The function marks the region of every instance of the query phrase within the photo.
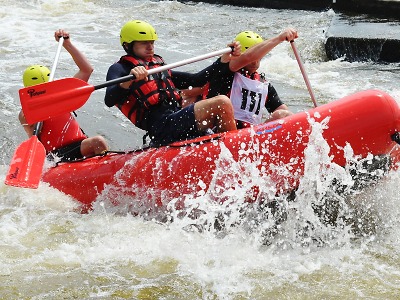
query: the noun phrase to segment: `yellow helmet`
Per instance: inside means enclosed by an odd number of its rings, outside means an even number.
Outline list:
[[[158,39],[157,34],[155,30],[150,24],[140,20],[131,20],[126,23],[121,29],[120,34],[120,41],[122,46],[124,42],[128,44],[134,41],[154,41]]]
[[[49,81],[50,74],[50,70],[46,67],[41,65],[33,65],[25,69],[23,76],[23,82],[25,87],[32,86],[37,84],[44,83]]]
[[[241,53],[245,52],[247,49],[257,44],[262,42],[264,40],[258,34],[251,31],[244,31],[240,33],[235,37],[235,41],[239,41],[241,45]]]

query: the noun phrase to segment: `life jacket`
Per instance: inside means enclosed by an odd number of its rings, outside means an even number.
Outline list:
[[[147,130],[146,122],[144,122],[146,114],[150,109],[151,107],[156,106],[168,101],[168,105],[173,106],[177,106],[181,104],[181,97],[171,78],[171,73],[170,69],[165,71],[148,76],[148,81],[143,80],[135,82],[131,85],[130,90],[131,92],[127,99],[116,105],[126,117],[135,125],[143,130]],[[151,61],[146,61],[130,55],[121,56],[120,63],[129,63],[132,68],[138,66],[143,66],[148,70],[165,65],[164,60],[159,55],[154,55]]]
[[[87,138],[87,137],[81,129],[78,123],[71,113],[66,113],[43,121],[43,125],[39,135],[39,139],[44,146],[47,153],[63,147],[75,142],[81,141]]]
[[[251,74],[243,69],[242,68],[240,73],[244,76],[250,79],[256,80],[262,82],[266,82],[265,75],[262,73],[255,72]]]

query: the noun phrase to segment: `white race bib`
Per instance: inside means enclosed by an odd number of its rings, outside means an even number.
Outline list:
[[[261,110],[265,105],[266,100],[268,93],[268,83],[250,79],[236,72],[234,78],[231,90],[230,98],[234,108],[234,113],[235,119],[253,124],[260,124],[262,121]]]

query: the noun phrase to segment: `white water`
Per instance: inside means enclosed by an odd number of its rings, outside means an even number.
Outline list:
[[[335,177],[348,184],[353,184],[346,172],[331,163],[321,133],[323,125],[316,123],[306,154],[306,174],[301,182],[296,201],[288,204],[288,221],[283,223],[276,238],[268,246],[262,244],[262,232],[270,224],[250,209],[242,225],[230,228],[221,237],[211,226],[200,232],[187,225],[194,221],[184,218],[168,224],[132,216],[123,207],[113,210],[98,202],[94,211],[86,215],[75,212],[76,202],[44,184],[36,190],[17,189],[0,184],[0,299],[315,299],[330,299],[342,297],[350,299],[396,299],[400,297],[399,173],[393,171],[376,184],[348,197],[337,196],[343,207],[340,211],[343,217],[356,219],[357,231],[344,222],[334,226],[322,225],[311,208],[312,203],[319,203],[321,196],[330,192],[329,179]],[[21,75],[26,66],[39,63],[51,66],[57,46],[53,38],[54,31],[59,28],[68,29],[76,45],[86,54],[96,69],[89,83],[96,84],[104,82],[107,69],[123,52],[119,44],[119,28],[129,19],[143,19],[154,25],[159,35],[156,51],[170,63],[222,48],[240,31],[250,29],[268,37],[289,26],[297,27],[300,37],[296,42],[318,102],[322,104],[363,89],[380,88],[400,100],[398,64],[347,63],[342,61],[326,61],[323,46],[323,33],[334,12],[309,12],[212,6],[207,4],[187,5],[172,1],[80,1],[76,0],[18,1],[2,0],[0,43],[0,121],[1,135],[0,174],[4,177],[14,150],[26,138],[16,119],[19,108],[18,90],[21,86]],[[82,127],[89,135],[102,134],[108,139],[113,150],[132,149],[141,145],[141,134],[114,109],[106,108],[103,102],[104,90],[93,93],[86,105],[76,112]],[[313,106],[289,44],[285,42],[272,51],[263,62],[262,66],[284,100],[294,111]],[[243,185],[225,193],[232,201],[226,224],[233,224],[243,217],[238,212],[242,205],[240,196],[256,181],[269,179],[245,176]],[[209,203],[212,191],[188,200],[210,213],[199,218],[198,225],[208,221],[222,209]],[[64,51],[60,58],[55,78],[71,76],[75,70],[69,57]],[[241,175],[223,168],[224,159],[229,160],[229,153],[224,153],[217,176]],[[181,69],[195,71],[211,62],[207,60]],[[250,175],[254,167],[250,162],[247,166]]]

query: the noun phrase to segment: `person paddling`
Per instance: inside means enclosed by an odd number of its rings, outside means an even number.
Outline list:
[[[121,111],[133,124],[147,132],[151,140],[151,146],[161,146],[177,141],[193,138],[206,134],[207,130],[214,128],[216,132],[224,132],[236,129],[233,112],[233,108],[229,98],[223,95],[218,95],[207,100],[190,105],[182,109],[181,104],[182,99],[177,89],[187,88],[191,83],[190,74],[171,70],[149,76],[147,70],[158,67],[165,64],[163,58],[154,53],[154,43],[158,38],[156,31],[149,23],[139,20],[133,20],[126,23],[120,31],[120,42],[127,55],[121,57],[119,61],[110,66],[107,75],[107,81],[131,74],[135,75],[136,79],[107,87],[105,98],[105,104],[109,107],[116,105]],[[225,55],[223,59],[228,61],[233,57],[240,55],[240,44],[231,44],[234,49],[231,55]]]
[[[88,137],[82,130],[77,121],[71,113],[66,113],[43,121],[42,127],[38,136],[39,139],[44,146],[47,154],[51,157],[57,156],[63,161],[68,161],[78,159],[103,153],[109,149],[106,140],[101,136]],[[55,39],[57,43],[62,36],[64,39],[63,46],[71,56],[80,70],[73,76],[87,82],[93,72],[93,68],[83,53],[78,50],[72,43],[68,32],[62,29],[54,32]],[[25,69],[23,76],[23,83],[25,87],[31,86],[49,81],[50,74],[50,70],[46,67],[42,65],[33,65]],[[35,124],[27,124],[22,109],[19,114],[19,121],[30,138],[34,132]]]
[[[264,74],[257,73],[261,59],[276,46],[282,42],[294,40],[298,36],[296,30],[289,28],[278,35],[268,40],[263,40],[260,35],[252,31],[244,31],[238,34],[235,38],[241,45],[241,56],[226,63],[221,63],[217,60],[216,64],[220,66],[219,72],[215,72],[207,85],[200,87],[196,87],[190,90],[185,90],[182,92],[186,102],[198,101],[200,94],[200,100],[218,95],[225,95],[229,96],[233,104],[235,117],[238,128],[248,127],[252,124],[258,124],[262,122],[261,109],[264,106],[270,114],[268,121],[277,119],[292,115],[287,106],[281,100],[272,84],[267,81]]]

